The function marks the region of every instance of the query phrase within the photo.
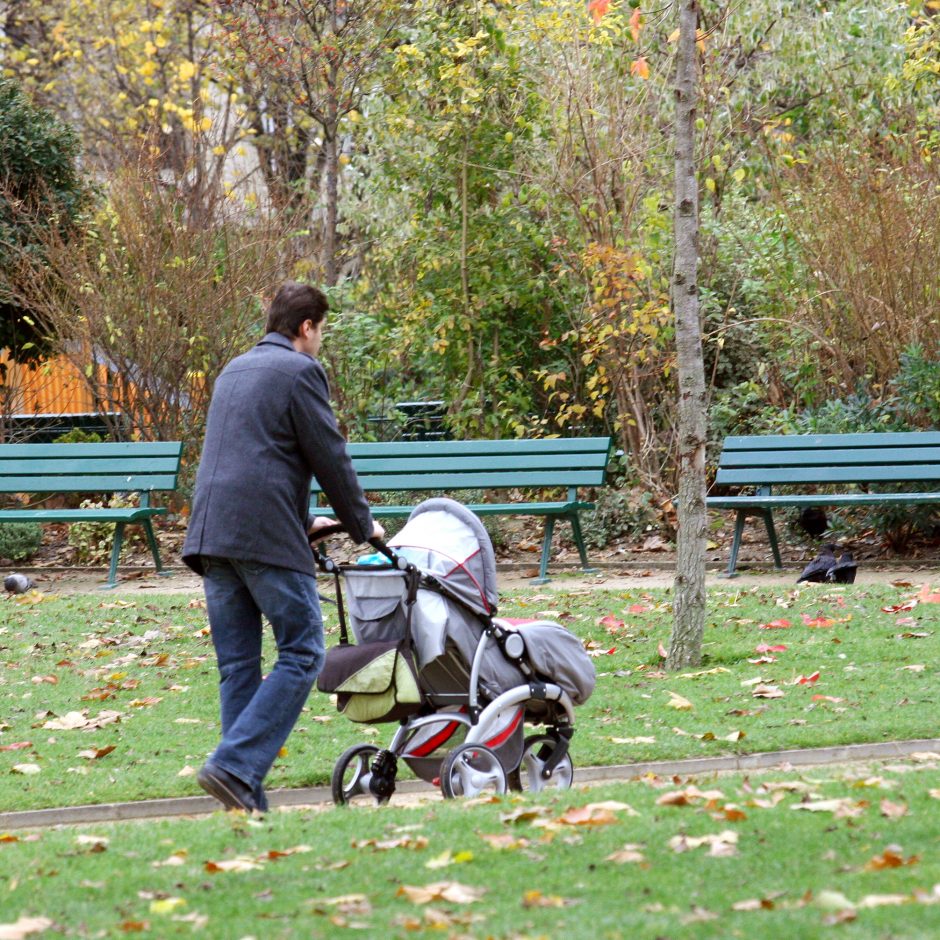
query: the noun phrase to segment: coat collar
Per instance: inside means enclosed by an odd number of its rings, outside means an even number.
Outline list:
[[[292,351],[296,351],[292,343],[288,338],[277,332],[271,332],[266,334],[257,345],[277,345]]]

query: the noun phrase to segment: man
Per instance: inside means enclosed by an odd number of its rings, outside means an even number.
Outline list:
[[[215,381],[183,555],[184,561],[203,577],[209,621],[220,673],[221,741],[197,775],[200,785],[229,809],[267,810],[262,783],[303,708],[324,659],[323,629],[308,534],[332,520],[308,518],[311,481],[315,475],[350,537],[358,543],[385,533],[373,520],[331,408],[325,371],[317,360],[328,302],[319,289],[288,281],[278,291],[268,312],[265,338],[252,350],[230,362]],[[263,682],[261,673],[262,613],[271,624],[278,650],[277,662]]]

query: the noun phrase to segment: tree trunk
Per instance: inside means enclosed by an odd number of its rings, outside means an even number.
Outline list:
[[[697,283],[698,249],[698,193],[695,169],[695,129],[697,94],[696,32],[698,19],[698,0],[679,0],[679,22],[680,30],[676,79],[676,161],[675,252],[671,299],[675,316],[678,376],[679,461],[677,565],[674,587],[674,624],[666,667],[671,671],[700,663],[705,611],[705,559],[707,526],[705,491],[706,398]]]

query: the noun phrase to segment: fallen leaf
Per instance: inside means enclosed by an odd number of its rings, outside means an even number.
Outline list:
[[[578,903],[576,900],[568,899],[555,895],[545,895],[539,890],[534,889],[524,892],[521,905],[525,908],[532,908],[536,907],[545,908],[559,908],[569,906]]]
[[[752,696],[756,698],[774,699],[784,697],[785,693],[775,686],[762,684],[755,687],[752,691]]]
[[[820,616],[813,618],[806,614],[801,614],[805,626],[812,628],[823,628],[830,627],[836,624],[838,622],[833,619]]]
[[[643,846],[635,844],[627,844],[621,849],[607,856],[605,860],[616,864],[645,863],[645,858],[641,850]]]
[[[53,921],[44,917],[28,917],[22,916],[14,923],[0,924],[0,940],[21,940],[32,935],[44,932],[53,925]]]
[[[778,619],[765,624],[759,625],[759,629],[767,630],[772,629],[787,629],[791,627],[791,621],[784,619]]]
[[[186,906],[187,902],[183,897],[166,897],[152,900],[149,907],[151,913],[164,915],[169,914]]]
[[[759,644],[755,649],[756,652],[761,653],[774,653],[787,651],[787,646],[782,644],[771,645],[763,644]]]
[[[836,798],[825,800],[808,801],[793,805],[790,809],[814,812],[831,812],[840,818],[859,816],[868,804],[864,801],[856,802],[848,798]]]
[[[108,745],[104,747],[88,749],[79,752],[79,757],[89,760],[94,760],[99,759],[111,753],[116,749],[116,745]]]
[[[900,666],[898,671],[902,671],[923,672],[926,668],[926,664],[912,664],[901,667]]]
[[[692,837],[684,835],[678,835],[669,840],[668,847],[678,854],[703,846],[709,846],[709,855],[715,857],[727,857],[737,854],[738,833],[727,829],[722,833],[697,837]]]
[[[17,742],[2,746],[0,746],[0,752],[14,751],[31,748],[33,743],[26,741],[24,742]]]
[[[617,818],[611,810],[600,806],[588,806],[570,808],[557,818],[557,822],[563,825],[592,827],[612,824],[618,822]]]
[[[817,671],[808,676],[799,675],[795,680],[794,679],[792,684],[797,685],[811,685],[816,683],[820,677],[820,673]]]
[[[96,835],[80,835],[75,838],[75,844],[89,852],[96,853],[106,851],[110,841],[108,837]]]
[[[909,866],[917,864],[920,860],[920,856],[916,855],[911,855],[905,860],[900,852],[889,846],[881,855],[875,856],[866,863],[865,870],[874,871]]]
[[[774,909],[775,905],[774,900],[767,898],[749,899],[732,904],[732,910],[739,911],[747,911],[770,910]]]
[[[623,628],[625,626],[625,622],[611,615],[607,615],[598,619],[597,623],[608,631],[615,632]]]
[[[824,701],[834,703],[841,703],[845,699],[837,697],[820,694],[816,694],[812,696],[812,701]]]
[[[465,851],[454,853],[449,849],[425,863],[425,867],[429,869],[438,869],[448,867],[454,864],[458,864],[472,861],[473,857],[473,852]]]
[[[31,763],[23,763],[13,765],[10,772],[25,775],[33,775],[41,773],[41,769],[37,764]]]
[[[235,858],[218,862],[210,861],[206,862],[205,866],[205,870],[211,873],[224,872],[244,872],[262,869],[262,865],[252,858],[243,856],[240,856]]]
[[[893,819],[900,818],[908,814],[908,805],[893,802],[887,799],[880,800],[880,811],[883,816]]]
[[[670,696],[670,700],[665,704],[669,707],[679,710],[688,710],[690,711],[694,709],[693,703],[681,696],[671,691],[667,690],[667,694]]]
[[[619,737],[611,737],[607,739],[616,744],[652,744],[656,742],[655,736],[638,736],[636,737],[621,738]]]
[[[423,886],[415,886],[403,885],[398,889],[396,896],[403,897],[415,904],[426,904],[432,901],[447,901],[451,903],[472,903],[478,901],[485,894],[485,889],[464,885],[458,882],[447,881],[437,882]]]
[[[480,838],[489,844],[493,849],[507,851],[528,847],[530,844],[529,839],[516,837],[508,833],[500,834],[480,834]]]
[[[855,906],[859,909],[869,909],[884,906],[892,906],[910,903],[914,899],[909,895],[891,894],[889,895],[868,895],[862,898]]]

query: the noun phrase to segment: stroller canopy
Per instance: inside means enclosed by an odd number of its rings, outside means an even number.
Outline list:
[[[489,536],[478,517],[465,507],[452,499],[442,497],[427,500],[415,507],[403,529],[388,542],[392,547],[422,570],[435,576],[463,601],[480,614],[487,615],[495,611],[498,600],[495,556]]]

